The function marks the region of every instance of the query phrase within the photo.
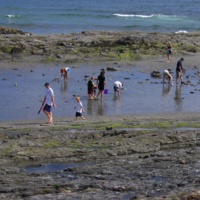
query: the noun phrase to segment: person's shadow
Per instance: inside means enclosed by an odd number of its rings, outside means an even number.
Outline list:
[[[175,94],[174,100],[175,98],[175,102],[177,106],[177,111],[181,111],[182,109],[182,105],[183,103],[182,98],[183,100],[182,95],[182,87],[184,86],[180,85],[179,87],[177,83],[176,87]]]

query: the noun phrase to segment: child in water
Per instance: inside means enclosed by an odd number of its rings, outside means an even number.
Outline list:
[[[95,92],[96,86],[94,84],[94,77],[92,76],[90,80],[89,80],[87,84],[88,88],[88,99],[95,99],[96,97],[95,96]]]
[[[80,117],[84,120],[86,119],[84,118],[82,113],[84,112],[84,108],[82,103],[80,97],[75,96],[75,98],[77,102],[77,105],[73,108],[77,110],[76,111],[75,118],[76,116],[75,120],[77,120],[78,117]]]

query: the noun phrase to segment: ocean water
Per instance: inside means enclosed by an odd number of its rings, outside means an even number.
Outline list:
[[[200,2],[197,0],[170,0],[166,1],[158,0],[92,0],[57,0],[59,1],[51,0],[29,0],[31,1],[23,0],[0,0],[1,9],[0,10],[0,26],[11,27],[36,34],[77,33],[83,31],[92,30],[123,31],[138,30],[148,32],[188,32],[200,30]]]

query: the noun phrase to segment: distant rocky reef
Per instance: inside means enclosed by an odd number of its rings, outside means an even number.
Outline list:
[[[48,62],[73,62],[86,60],[99,59],[121,61],[133,61],[155,56],[166,55],[166,43],[170,40],[173,45],[173,54],[179,55],[186,54],[195,54],[200,52],[200,32],[186,33],[182,33],[178,34],[174,33],[164,33],[154,32],[150,33],[135,31],[124,32],[124,31],[117,32],[99,31],[84,31],[80,33],[47,35],[36,35],[19,30],[10,28],[1,28],[0,29],[1,38],[0,36],[0,60],[11,60],[19,61],[31,56],[36,60]]]

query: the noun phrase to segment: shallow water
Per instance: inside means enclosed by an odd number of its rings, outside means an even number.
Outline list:
[[[199,112],[200,110],[199,102],[200,92],[199,78],[195,70],[188,70],[185,75],[190,74],[190,80],[193,85],[174,85],[170,87],[166,84],[163,88],[162,80],[160,79],[151,78],[150,74],[140,72],[138,68],[129,66],[123,67],[114,66],[120,71],[111,72],[106,70],[106,80],[108,87],[108,94],[104,95],[104,100],[87,100],[87,81],[90,79],[84,76],[98,76],[101,68],[107,68],[104,66],[96,66],[90,65],[76,66],[77,68],[70,66],[71,68],[68,81],[52,81],[56,78],[60,77],[60,69],[62,66],[47,64],[34,65],[23,67],[19,65],[0,69],[0,80],[1,84],[0,101],[0,111],[1,109],[0,121],[42,119],[46,119],[45,115],[41,112],[39,115],[37,114],[40,107],[45,92],[44,83],[49,81],[54,91],[57,108],[52,110],[54,117],[71,117],[75,115],[74,106],[77,104],[72,94],[80,95],[83,104],[85,108],[84,116],[103,116],[127,114],[157,113],[166,112],[172,113],[179,112]],[[113,90],[113,83],[116,79],[124,83],[125,90],[123,90],[121,96],[115,96]]]
[[[32,174],[30,173],[39,174],[50,173],[59,172],[65,170],[71,169],[72,168],[79,167],[87,165],[92,165],[88,163],[70,163],[66,164],[60,163],[51,163],[49,164],[38,166],[33,167],[31,166],[32,167],[27,167],[24,171],[25,173]]]

